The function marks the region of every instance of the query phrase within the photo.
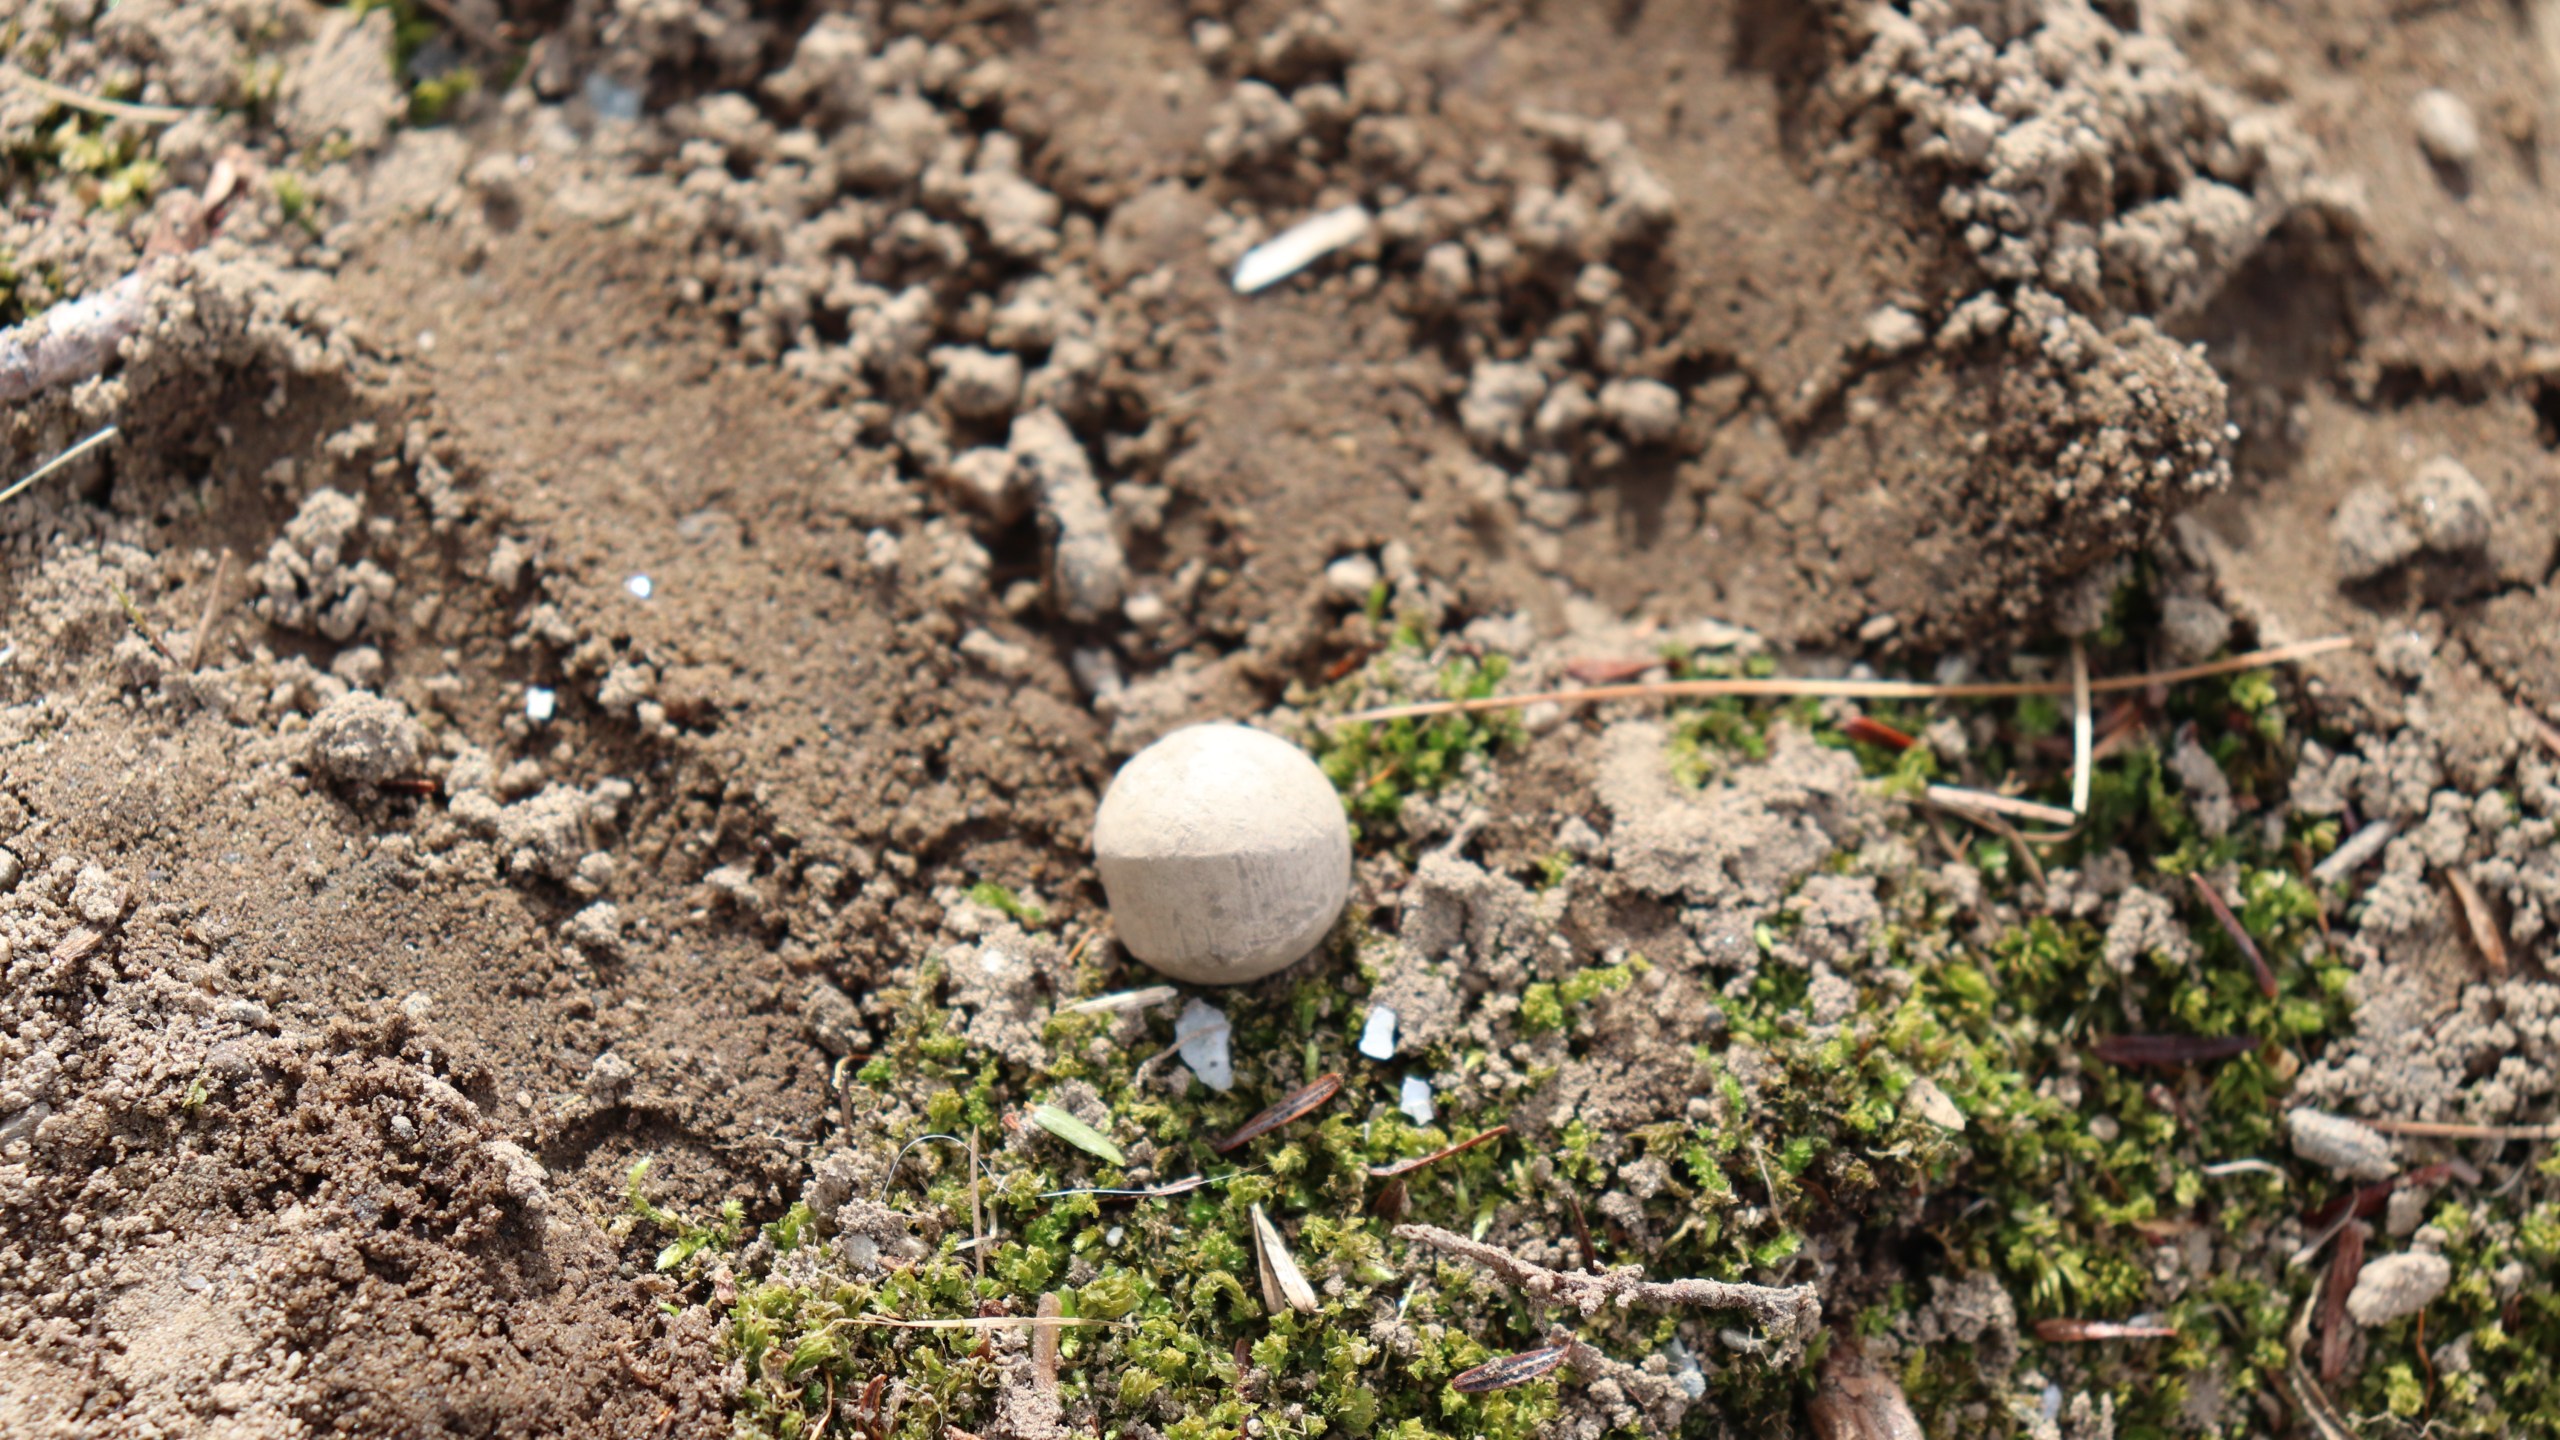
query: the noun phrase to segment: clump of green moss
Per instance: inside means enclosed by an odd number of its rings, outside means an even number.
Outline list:
[[[2098,772],[2089,821],[2042,856],[2048,869],[2089,865],[2120,849],[2149,877],[2214,876],[2272,966],[2278,993],[2265,996],[2234,944],[2180,886],[2160,888],[2187,911],[2195,958],[2111,963],[2095,921],[2020,907],[2027,869],[2007,838],[1957,831],[1987,895],[1969,918],[1932,886],[1892,886],[1845,1016],[1817,1025],[1787,912],[1766,924],[1758,967],[1717,994],[1726,1025],[1685,1055],[1684,1102],[1620,1132],[1577,1116],[1448,1157],[1396,1186],[1397,1215],[1467,1233],[1541,1225],[1600,1265],[1773,1284],[1825,1275],[1834,1322],[1905,1339],[1896,1375],[1931,1433],[2019,1434],[2021,1412],[1972,1345],[1919,1342],[1903,1322],[1937,1277],[1992,1276],[2024,1320],[2157,1318],[2177,1339],[2097,1346],[2027,1344],[2030,1365],[2064,1386],[2108,1396],[2124,1435],[2178,1433],[2207,1382],[2229,1396],[2285,1386],[2288,1324],[2319,1276],[2286,1269],[2267,1236],[2332,1183],[2288,1157],[2276,1129],[2291,1074],[2348,1017],[2347,982],[2304,874],[2337,841],[2333,826],[2248,819],[2282,804],[2296,736],[2277,688],[2246,678],[2190,686]],[[1169,1037],[1093,1013],[1051,1019],[1040,1065],[1010,1066],[968,1044],[930,963],[892,1000],[896,1019],[844,1101],[852,1135],[886,1152],[928,1132],[976,1136],[996,1159],[976,1197],[997,1240],[970,1248],[970,1171],[957,1146],[920,1146],[901,1169],[890,1202],[926,1219],[931,1254],[884,1274],[794,1262],[821,1229],[795,1210],[743,1248],[724,1340],[749,1377],[737,1409],[742,1432],[791,1437],[882,1375],[909,1386],[893,1429],[918,1439],[983,1425],[1005,1373],[1004,1348],[979,1331],[876,1328],[864,1319],[1027,1315],[1051,1293],[1066,1315],[1108,1322],[1061,1335],[1061,1402],[1108,1437],[1142,1422],[1187,1440],[1273,1435],[1527,1435],[1562,1412],[1558,1377],[1487,1395],[1458,1395],[1447,1380],[1484,1359],[1534,1346],[1563,1318],[1610,1354],[1637,1360],[1679,1336],[1677,1315],[1561,1316],[1470,1270],[1395,1243],[1369,1169],[1540,1111],[1558,1075],[1621,1061],[1599,1020],[1649,976],[1644,960],[1540,973],[1493,1026],[1493,1050],[1463,1041],[1404,1058],[1424,1074],[1474,1076],[1507,1059],[1505,1084],[1444,1089],[1436,1123],[1416,1127],[1395,1106],[1399,1072],[1355,1056],[1370,937],[1347,936],[1307,973],[1224,994],[1241,1081],[1231,1095],[1140,1084],[1137,1070]],[[2560,1348],[2560,1207],[2543,1197],[2507,1220],[2439,1208],[2458,1281],[2426,1320],[2381,1329],[2342,1404],[2464,1434],[2553,1433],[2554,1385],[2540,1360]],[[1694,707],[1675,723],[1703,781],[1789,723],[1854,754],[1881,791],[1907,790],[1933,777],[1925,747],[1900,748],[1832,707],[1739,701]],[[1796,1358],[1700,1353],[1707,1394],[1689,1422],[1695,1434],[1793,1431],[1825,1341]],[[2068,783],[2053,706],[2011,701],[1957,711],[1977,723],[1972,768],[2058,800]],[[2135,1031],[2259,1039],[2224,1063],[2160,1072],[2109,1067],[2092,1052],[2100,1036]],[[1268,1312],[1256,1281],[1249,1206],[1278,1219],[1321,1300],[1317,1315]],[[1490,732],[1411,728],[1327,753],[1338,780],[1396,756],[1438,755],[1429,775],[1492,749]],[[2188,733],[2222,764],[2244,823],[2208,834],[2164,765],[2160,745]],[[1001,1141],[1068,1086],[1090,1086],[1108,1145]],[[1345,1077],[1334,1102],[1229,1156],[1211,1146],[1288,1090],[1331,1072]],[[2202,1226],[2226,1253],[2270,1252],[2164,1287],[2156,1247]],[[1633,1166],[1653,1167],[1635,1213],[1588,1214]],[[1209,1183],[1175,1196],[1115,1199],[1093,1188],[1144,1188],[1194,1173]],[[1938,711],[1877,705],[1866,714],[1918,735]],[[727,1218],[671,1230],[681,1240],[747,1233]],[[2267,1159],[2282,1173],[2207,1174],[2213,1161]],[[1446,677],[1459,694],[1491,687],[1485,668]],[[2460,1366],[2429,1366],[2453,1335],[2468,1337]],[[1866,1261],[1827,1273],[1812,1258],[1853,1250]],[[1077,986],[1126,983],[1087,960]],[[2221,1428],[2255,1423],[2235,1405]]]
[[[1390,840],[1400,835],[1403,807],[1411,796],[1436,792],[1463,774],[1470,761],[1491,755],[1520,738],[1519,722],[1509,711],[1477,714],[1453,714],[1329,728],[1311,737],[1319,766],[1342,794],[1357,838]],[[1369,675],[1346,678],[1314,699],[1319,706],[1356,688],[1401,699],[1476,700],[1494,695],[1512,667],[1507,656],[1451,657],[1437,670],[1437,695],[1416,696],[1399,693],[1391,656],[1374,661]],[[1409,656],[1428,653],[1427,643],[1408,629],[1393,644]]]

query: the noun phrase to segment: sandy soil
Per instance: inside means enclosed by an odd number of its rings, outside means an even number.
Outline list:
[[[2560,514],[2560,294],[2539,131],[2557,118],[2548,6],[2223,3],[1265,3],[428,5],[422,33],[292,0],[94,5],[31,5],[8,54],[25,73],[174,111],[111,121],[6,88],[10,319],[150,268],[146,312],[103,373],[28,388],[0,419],[0,468],[18,475],[107,422],[122,438],[0,509],[0,1429],[13,1434],[720,1434],[731,1388],[700,1306],[663,1307],[648,1242],[607,1228],[638,1157],[670,1203],[778,1215],[834,1144],[836,1054],[871,1042],[814,1025],[950,945],[965,890],[991,878],[1082,924],[1101,913],[1085,850],[1093,804],[1119,758],[1182,720],[1273,715],[1357,649],[1367,579],[1449,632],[1489,618],[1541,676],[1718,620],[1795,663],[1926,665],[2075,625],[2139,556],[2184,618],[2163,659],[2341,631],[2368,643],[2313,668],[2305,699],[2362,747],[2305,760],[2337,814],[2403,823],[2356,933],[2369,1025],[2305,1071],[2304,1095],[2334,1108],[2489,1121],[2526,1117],[2554,1088],[2547,1031],[2411,1024],[2453,1009],[2538,1016],[2560,869],[2474,812],[2491,792],[2537,816],[2559,799],[2533,724],[2560,716],[2553,545]],[[1569,812],[1601,820],[1631,895],[1679,844],[1639,845],[1647,800],[1615,730],[1529,748],[1480,820],[1476,856],[1495,875],[1533,865]],[[1684,907],[1759,904],[1870,823],[1845,800],[1809,857],[1724,895],[1593,904],[1573,921],[1580,950],[1679,949]],[[1373,212],[1369,236],[1264,295],[1238,297],[1227,274],[1246,248],[1322,208]],[[2437,874],[2459,865],[2491,896],[2520,953],[2513,979],[2480,982]],[[410,124],[417,76],[504,53],[523,73]],[[2433,88],[2461,97],[2476,133],[2422,142],[2412,105]],[[1681,1098],[1668,1073],[1608,1085],[1634,1124]],[[1363,878],[1392,911],[1404,868]]]

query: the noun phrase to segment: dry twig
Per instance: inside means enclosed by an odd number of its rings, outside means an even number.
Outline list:
[[[1776,1338],[1793,1345],[1811,1334],[1820,1321],[1821,1305],[1815,1286],[1776,1287],[1702,1279],[1648,1281],[1640,1266],[1624,1266],[1596,1275],[1570,1274],[1531,1264],[1500,1248],[1431,1225],[1409,1224],[1395,1227],[1394,1236],[1433,1248],[1483,1267],[1536,1299],[1569,1302],[1588,1318],[1607,1306],[1661,1310],[1682,1307],[1745,1310]]]

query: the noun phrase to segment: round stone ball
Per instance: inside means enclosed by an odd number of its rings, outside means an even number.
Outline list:
[[[1102,800],[1093,829],[1097,865],[1119,940],[1139,959],[1172,979],[1204,985],[1241,984],[1275,973],[1310,953],[1331,929],[1349,895],[1352,854],[1348,822],[1335,790],[1312,759],[1286,740],[1238,725],[1216,722],[1177,729],[1144,749],[1120,770]]]

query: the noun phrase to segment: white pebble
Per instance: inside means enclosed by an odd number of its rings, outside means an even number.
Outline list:
[[[1233,272],[1233,288],[1240,294],[1251,295],[1285,279],[1332,252],[1360,242],[1369,232],[1373,220],[1365,207],[1354,204],[1321,213],[1302,221],[1246,253]]]
[[[2449,91],[2433,87],[2420,93],[2412,102],[2411,114],[2421,145],[2434,160],[2450,167],[2467,166],[2477,157],[2482,140],[2471,105]]]
[[[624,587],[628,593],[637,599],[646,601],[652,597],[654,589],[652,578],[645,574],[634,574],[626,579]]]
[[[1107,1245],[1117,1247],[1125,1236],[1125,1227],[1118,1225],[1113,1225],[1107,1230],[1104,1238]]]
[[[1396,1052],[1396,1038],[1397,1016],[1393,1010],[1384,1006],[1374,1006],[1368,1012],[1358,1044],[1359,1053],[1370,1059],[1383,1062],[1392,1059]]]
[[[1432,1086],[1419,1075],[1407,1075],[1402,1081],[1398,1108],[1418,1126],[1429,1126],[1437,1119]]]
[[[1097,865],[1119,940],[1134,956],[1174,979],[1200,984],[1239,984],[1262,978],[1303,958],[1324,939],[1349,896],[1351,861],[1349,826],[1335,789],[1310,757],[1286,740],[1241,726],[1221,723],[1184,727],[1153,743],[1123,767],[1100,804],[1092,833]]]
[[[547,725],[555,715],[557,699],[555,690],[545,687],[527,687],[525,703],[525,715],[534,726]]]
[[[1212,1090],[1222,1094],[1232,1090],[1231,1026],[1222,1010],[1195,996],[1177,1018],[1175,1033],[1180,1040],[1179,1053],[1187,1067]]]
[[[1332,599],[1338,603],[1349,605],[1365,604],[1381,577],[1377,563],[1364,553],[1352,553],[1329,562],[1323,573],[1324,583]]]

